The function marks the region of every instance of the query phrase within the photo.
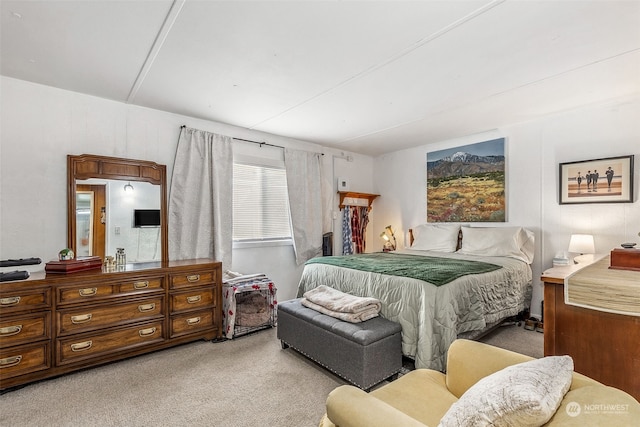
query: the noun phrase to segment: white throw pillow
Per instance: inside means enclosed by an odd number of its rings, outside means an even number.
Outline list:
[[[533,261],[535,249],[535,235],[530,231],[521,227],[462,227],[462,248],[457,252],[468,255],[491,256],[501,256],[519,259],[529,264]]]
[[[460,225],[444,224],[424,224],[416,227],[413,230],[414,241],[410,249],[417,250],[427,250],[445,252],[456,252]]]
[[[572,382],[573,362],[570,356],[550,356],[510,366],[480,380],[466,391],[457,402],[453,404],[441,420],[438,427],[493,426],[541,426],[551,419],[560,405]]]

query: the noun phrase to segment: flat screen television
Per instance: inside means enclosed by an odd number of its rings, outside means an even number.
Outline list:
[[[159,227],[161,222],[159,209],[134,209],[134,228],[147,227]]]

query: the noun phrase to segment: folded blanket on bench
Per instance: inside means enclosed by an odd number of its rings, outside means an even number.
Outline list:
[[[304,293],[301,303],[307,307],[336,318],[353,323],[362,322],[377,316],[381,308],[381,304],[379,300],[371,297],[360,297],[351,295],[329,287],[321,285]]]
[[[378,316],[378,311],[374,310],[370,310],[364,311],[357,313],[349,313],[334,311],[328,309],[319,305],[313,303],[305,298],[302,298],[301,301],[302,305],[326,315],[345,321],[352,323],[356,323],[363,322],[370,319]]]

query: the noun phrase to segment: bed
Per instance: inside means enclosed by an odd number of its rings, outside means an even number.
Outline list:
[[[414,229],[415,240],[410,248],[389,253],[382,253],[314,258],[305,264],[298,289],[298,297],[317,286],[325,285],[353,295],[378,298],[382,303],[381,316],[401,324],[402,330],[402,353],[414,360],[416,368],[427,368],[445,371],[448,346],[459,336],[470,337],[505,319],[527,310],[530,306],[532,277],[531,265],[534,251],[534,234],[521,227],[463,227],[446,224],[425,224]],[[452,272],[452,277],[446,278],[448,272]]]

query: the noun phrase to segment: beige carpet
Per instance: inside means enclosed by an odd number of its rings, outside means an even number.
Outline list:
[[[281,350],[275,328],[221,343],[197,342],[139,357],[33,384],[0,396],[0,427],[75,426],[244,426],[274,425],[298,427],[316,426],[323,413],[326,396],[331,390],[345,382],[292,350]],[[503,327],[481,340],[527,354],[535,351],[542,355],[542,334],[511,326]]]
[[[328,393],[343,382],[291,350],[282,351],[274,328],[229,341],[214,343],[201,341],[37,383],[0,395],[0,426],[84,426],[260,426],[316,426],[324,411],[324,403]]]
[[[537,358],[544,357],[544,342],[543,333],[534,331],[524,330],[523,325],[517,326],[515,325],[499,326],[497,329],[478,340],[479,341]]]

